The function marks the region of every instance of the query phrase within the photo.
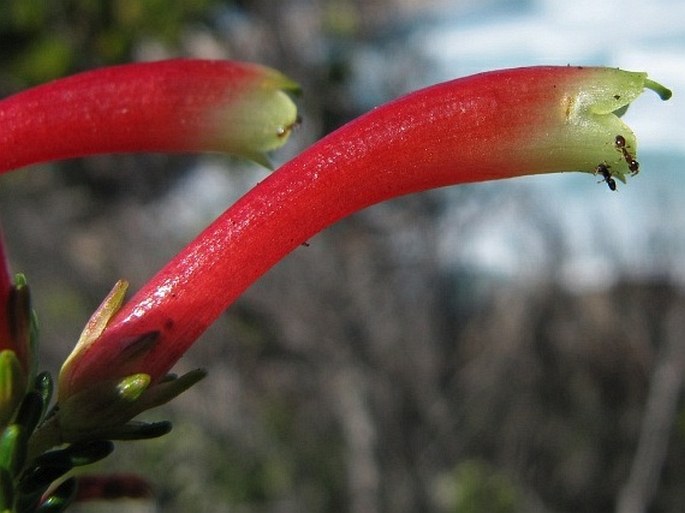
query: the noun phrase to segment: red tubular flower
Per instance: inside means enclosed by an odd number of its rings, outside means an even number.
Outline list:
[[[297,90],[297,85],[275,70],[254,64],[225,61],[179,59],[115,66],[82,73],[27,90],[0,101],[0,172],[40,162],[94,154],[124,152],[182,152],[219,151],[240,155],[266,165],[265,153],[279,146],[284,142],[296,120],[296,107],[282,90]]]
[[[667,98],[671,92],[648,79],[645,74],[604,68],[556,67],[532,67],[485,73],[441,84],[411,94],[376,109],[332,133],[289,162],[252,189],[185,248],[120,310],[118,305],[124,289],[120,287],[114,294],[118,299],[103,311],[98,328],[74,353],[61,372],[60,402],[96,383],[144,372],[153,382],[161,378],[201,333],[252,283],[289,252],[327,226],[362,208],[400,195],[453,184],[567,170],[578,170],[602,175],[610,186],[637,171],[635,134],[616,116],[647,87]]]
[[[6,257],[1,232],[0,234],[0,432],[12,417],[25,392],[33,369],[32,360],[33,333],[32,326],[32,314],[28,288],[23,278],[19,277],[16,285],[12,282]]]
[[[18,276],[15,284],[11,279],[9,266],[5,253],[4,242],[0,231],[0,352],[8,350],[13,353],[24,372],[28,375],[32,367],[31,358],[32,342],[32,314],[28,287],[23,276]],[[0,383],[3,376],[3,362],[0,360]]]

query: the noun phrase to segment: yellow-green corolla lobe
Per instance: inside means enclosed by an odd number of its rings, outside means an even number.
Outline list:
[[[205,134],[208,146],[219,148],[227,153],[242,155],[269,168],[267,153],[280,147],[287,141],[292,130],[299,122],[296,106],[289,94],[298,93],[300,86],[275,70],[266,69],[264,77],[260,77],[255,83],[239,92],[232,101],[218,104],[216,110],[210,118],[209,129]]]
[[[579,68],[578,76],[569,75],[571,80],[558,86],[565,89],[558,99],[557,119],[550,125],[547,148],[557,167],[560,162],[568,161],[568,170],[578,170],[598,174],[605,179],[611,188],[615,190],[615,179],[625,182],[627,176],[636,175],[639,168],[637,161],[637,140],[635,134],[620,118],[632,102],[646,89],[654,90],[663,100],[670,98],[670,90],[648,78],[646,73],[626,71],[614,68]]]

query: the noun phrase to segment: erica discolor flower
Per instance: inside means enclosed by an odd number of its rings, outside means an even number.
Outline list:
[[[601,175],[610,186],[636,172],[636,137],[617,115],[648,87],[666,98],[671,92],[647,78],[646,74],[607,68],[565,67],[531,67],[484,73],[423,89],[377,108],[322,139],[269,176],[241,198],[183,250],[120,309],[109,311],[106,326],[87,346],[79,347],[60,377],[60,401],[99,382],[144,372],[154,381],[160,379],[197,338],[250,284],[288,253],[327,226],[356,211],[389,198],[446,185],[571,170]]]

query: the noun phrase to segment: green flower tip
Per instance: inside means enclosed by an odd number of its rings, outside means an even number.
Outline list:
[[[238,98],[215,111],[213,123],[216,129],[212,131],[214,140],[209,143],[229,153],[243,156],[266,167],[271,167],[267,153],[277,149],[286,143],[293,130],[300,122],[296,105],[291,98],[291,94],[299,94],[300,88],[296,83],[275,70],[270,70],[255,87],[245,88]]]
[[[664,86],[655,81],[651,80],[652,79],[645,78],[645,82],[644,87],[649,89],[653,91],[658,94],[661,99],[665,101],[670,99],[672,96],[672,91]]]
[[[637,159],[637,138],[631,129],[620,119],[631,103],[647,89],[654,91],[663,100],[669,99],[672,94],[668,88],[648,78],[646,73],[626,71],[615,68],[579,68],[577,81],[573,81],[560,104],[560,116],[563,120],[563,132],[550,132],[549,136],[563,143],[555,146],[550,142],[551,150],[567,168],[593,173],[605,181],[611,190],[616,190],[616,180],[625,183],[628,176],[636,176],[640,169]]]

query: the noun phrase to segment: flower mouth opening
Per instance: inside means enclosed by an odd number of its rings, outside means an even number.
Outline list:
[[[610,190],[615,191],[617,180],[625,184],[627,177],[637,175],[641,169],[637,157],[637,138],[631,129],[621,118],[627,111],[630,105],[647,89],[656,93],[661,100],[669,100],[672,95],[671,90],[657,82],[648,78],[646,73],[604,68],[599,72],[603,74],[602,80],[592,81],[581,85],[574,98],[572,94],[565,105],[567,122],[579,128],[576,134],[579,153],[585,157],[582,170],[588,171],[601,178],[600,183],[605,182]]]

